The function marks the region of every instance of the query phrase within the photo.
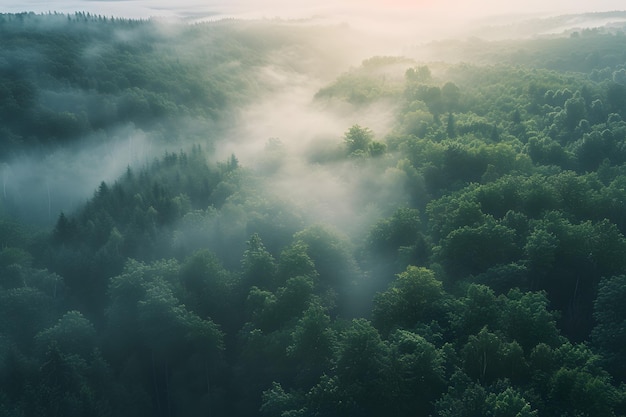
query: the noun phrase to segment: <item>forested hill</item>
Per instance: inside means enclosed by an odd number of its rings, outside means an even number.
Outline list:
[[[494,42],[470,40],[461,59],[445,60],[456,43],[437,43],[443,57],[421,62],[414,57],[373,56],[356,65],[330,59],[342,50],[326,51],[324,42],[342,33],[354,48],[350,28],[275,21],[252,22],[224,21],[194,25],[114,19],[81,14],[0,15],[0,132],[3,186],[0,201],[0,416],[441,416],[626,416],[626,128],[626,55],[620,48],[624,28],[612,27],[547,39]],[[54,211],[55,183],[31,181],[43,210],[56,219],[48,229],[25,222],[29,188],[13,185],[20,177],[39,168],[24,156],[36,154],[42,164],[52,159],[77,167],[74,176],[85,176],[83,168],[121,143],[127,149],[139,132],[153,151],[124,165],[112,180],[99,179],[76,210]],[[73,147],[104,153],[81,165]],[[528,54],[512,59],[509,48],[524,49]],[[321,82],[335,71],[332,82]]]
[[[64,144],[129,123],[141,128],[172,136],[169,141],[179,140],[177,131],[183,129],[189,134],[188,123],[203,121],[232,123],[228,112],[248,101],[266,87],[258,74],[259,69],[270,64],[271,53],[286,48],[310,48],[320,53],[315,35],[305,28],[294,28],[292,37],[285,36],[290,25],[261,22],[236,22],[227,20],[208,24],[187,25],[155,20],[131,20],[92,15],[80,12],[73,15],[55,14],[0,14],[0,35],[3,39],[0,54],[0,120],[3,138],[0,150],[0,161],[36,147]],[[308,52],[301,51],[292,58],[306,62],[310,57]],[[341,36],[342,28],[328,28],[333,35]],[[322,54],[327,59],[332,49]],[[211,124],[212,131],[221,125]],[[294,68],[304,64],[292,62]]]

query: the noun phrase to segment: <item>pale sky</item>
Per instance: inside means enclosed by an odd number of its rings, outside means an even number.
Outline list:
[[[378,39],[394,39],[396,43],[405,39],[417,39],[428,40],[464,36],[479,27],[500,22],[506,24],[515,20],[515,16],[530,17],[543,17],[551,15],[590,12],[626,10],[625,0],[529,0],[510,2],[498,0],[278,0],[0,0],[0,12],[10,12],[33,11],[39,13],[54,12],[73,13],[77,10],[99,15],[143,19],[155,17],[180,18],[189,21],[217,20],[225,17],[243,19],[275,18],[288,19],[306,19],[315,17],[317,22],[348,23],[351,27]]]
[[[530,0],[511,2],[500,0],[337,0],[203,0],[29,0],[0,0],[0,12],[34,11],[39,12],[56,11],[63,12],[88,11],[96,14],[111,15],[122,17],[145,18],[155,16],[185,17],[191,15],[207,15],[214,13],[247,17],[266,17],[299,18],[314,15],[353,14],[377,12],[388,14],[404,14],[419,13],[452,17],[475,17],[508,14],[576,13],[590,11],[626,10],[626,5],[623,0]]]

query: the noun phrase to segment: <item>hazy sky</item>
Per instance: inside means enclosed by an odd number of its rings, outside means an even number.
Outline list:
[[[50,11],[69,12],[81,10],[98,14],[131,17],[169,16],[182,17],[209,15],[213,13],[253,17],[267,17],[300,18],[315,15],[333,15],[368,14],[374,11],[388,15],[396,14],[405,16],[412,13],[431,14],[453,17],[473,17],[517,13],[533,14],[540,13],[564,13],[590,11],[624,10],[626,6],[622,0],[530,0],[511,2],[496,0],[344,0],[337,1],[309,0],[123,0],[0,0],[0,11],[5,12],[27,11],[44,12]]]

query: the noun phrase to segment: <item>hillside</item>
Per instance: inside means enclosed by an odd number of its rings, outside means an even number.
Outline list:
[[[0,416],[427,416],[626,416],[626,313],[622,302],[626,293],[626,73],[620,26],[530,39],[438,41],[407,49],[406,56],[376,55],[360,59],[359,34],[345,25],[316,25],[301,22],[228,20],[195,24],[115,19],[81,14],[0,14],[0,156],[3,185],[0,201]]]

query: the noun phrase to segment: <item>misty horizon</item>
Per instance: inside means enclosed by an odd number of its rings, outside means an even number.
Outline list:
[[[436,38],[450,36],[454,39],[463,39],[485,23],[489,27],[493,20],[482,20],[491,13],[468,14],[467,19],[475,22],[476,26],[449,26],[435,19],[422,26],[413,24],[413,19],[421,23],[428,17],[463,20],[457,11],[451,14],[442,6],[417,6],[397,1],[384,9],[372,1],[359,5],[352,1],[333,6],[326,5],[294,7],[274,10],[286,26],[283,30],[309,28],[333,28],[332,33],[315,40],[306,56],[307,64],[298,66],[292,60],[301,58],[288,51],[275,51],[273,63],[260,69],[253,77],[268,90],[255,101],[237,109],[232,115],[240,121],[224,130],[220,139],[207,145],[215,151],[214,160],[225,160],[234,153],[244,165],[253,168],[263,165],[263,151],[270,140],[277,139],[288,153],[287,162],[280,169],[281,179],[273,177],[276,187],[286,190],[295,198],[303,199],[294,183],[299,177],[305,184],[315,180],[301,168],[308,166],[307,152],[324,144],[340,144],[345,131],[353,124],[368,126],[381,138],[389,133],[392,123],[391,106],[384,111],[329,107],[314,103],[316,93],[341,74],[357,68],[362,61],[372,56],[408,56],[417,61],[439,59],[420,46]],[[90,148],[98,142],[93,135],[85,137],[85,143],[75,150],[73,146],[58,149],[47,155],[27,155],[4,162],[2,173],[5,195],[15,195],[15,204],[23,206],[22,215],[28,218],[45,218],[47,223],[52,222],[59,211],[70,212],[88,199],[102,181],[112,182],[123,173],[127,166],[137,168],[166,151],[176,151],[195,142],[202,144],[198,131],[178,134],[194,138],[168,145],[133,125],[117,128],[113,141]],[[120,15],[132,18],[167,17],[189,22],[219,20],[228,16],[270,23],[254,11],[264,8],[257,2],[218,3],[177,2],[119,1],[77,1],[48,3],[32,1],[2,5],[7,10],[34,10],[41,13],[57,10],[71,14],[74,9],[91,10],[92,14]],[[587,24],[602,26],[612,23],[616,17],[578,19],[575,14],[572,19],[552,23],[549,19],[542,30],[566,30]],[[318,180],[326,181],[328,192],[312,193],[320,200],[312,205],[322,206],[335,198],[342,188],[331,176],[318,172]],[[584,7],[570,2],[565,8],[562,2],[543,2],[543,7],[534,11],[528,9],[523,16],[549,16],[548,9],[570,11]],[[71,155],[80,155],[75,161],[81,161],[103,151],[104,158],[96,158],[83,171],[72,162],[71,169],[63,167],[63,161]],[[502,19],[503,33],[508,33],[516,20]],[[38,158],[43,158],[38,171],[26,170],[22,167],[37,163]],[[609,2],[599,2],[594,10],[609,9]],[[133,142],[143,143],[141,150],[128,151]],[[160,27],[165,40],[170,36],[166,24]],[[349,204],[341,209],[347,219],[350,211]],[[523,36],[533,36],[534,25]],[[348,27],[337,23],[350,20]],[[400,67],[394,77],[403,76]],[[498,14],[498,7],[490,11]],[[72,92],[66,97],[72,101]],[[398,22],[391,27],[389,21]]]
[[[288,16],[293,13],[315,14],[321,11],[362,10],[387,10],[448,13],[448,15],[463,14],[470,17],[495,15],[551,13],[572,13],[614,11],[624,9],[623,3],[616,0],[599,0],[594,2],[555,0],[540,1],[534,0],[521,3],[507,4],[491,0],[480,0],[469,3],[456,0],[447,0],[435,3],[430,1],[405,1],[399,0],[388,2],[377,0],[358,1],[354,0],[345,0],[338,2],[300,1],[295,3],[282,0],[258,0],[212,1],[182,0],[174,2],[170,0],[58,0],[51,2],[36,0],[23,0],[19,2],[5,0],[0,7],[7,11],[33,11],[37,12],[58,11],[90,11],[102,13],[108,11],[114,11],[123,17],[125,10],[132,12],[125,15],[132,18],[131,13],[144,17],[163,15],[183,16],[190,12],[211,14],[216,13],[226,14],[245,13],[266,13],[265,17],[273,17]]]
[[[0,12],[10,13],[27,12],[43,13],[52,12],[72,13],[77,12],[87,12],[98,15],[140,19],[155,18],[175,18],[194,22],[227,18],[252,19],[330,19],[336,21],[357,22],[361,20],[369,23],[380,22],[394,23],[411,21],[434,28],[438,25],[464,25],[497,18],[505,20],[512,17],[547,17],[557,15],[617,11],[625,9],[623,2],[616,0],[600,0],[593,2],[556,0],[542,1],[537,0],[517,3],[504,3],[492,0],[481,0],[468,3],[458,0],[449,0],[440,2],[422,1],[413,2],[400,0],[389,2],[378,0],[361,1],[353,0],[345,0],[338,2],[300,1],[296,3],[282,0],[261,1],[257,0],[221,1],[211,1],[185,0],[173,2],[169,0],[70,0],[47,2],[39,0],[29,0],[16,2],[5,0],[0,6]]]

